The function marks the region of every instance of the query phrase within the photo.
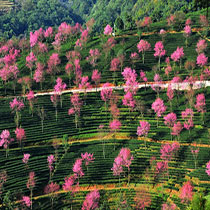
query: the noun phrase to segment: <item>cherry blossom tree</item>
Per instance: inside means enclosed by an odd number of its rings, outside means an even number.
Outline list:
[[[8,157],[9,149],[9,144],[13,141],[15,140],[12,138],[11,139],[10,132],[7,130],[3,130],[0,136],[0,147],[3,146],[6,151],[6,158]]]
[[[203,66],[207,65],[208,61],[208,57],[206,57],[204,53],[202,53],[198,55],[197,58],[197,63],[196,61],[197,65],[198,65],[202,67],[205,67]]]
[[[29,196],[24,196],[23,195],[22,200],[23,205],[24,205],[30,208],[31,206],[31,210],[32,209],[31,205],[32,207],[32,201],[31,201]]]
[[[175,155],[179,149],[180,148],[180,144],[177,142],[173,142],[175,143],[169,144],[162,145],[162,146],[160,150],[161,156],[160,156],[162,160],[164,160],[168,162],[168,161],[172,161],[171,160]]]
[[[124,96],[122,100],[123,104],[124,105],[129,107],[129,114],[132,109],[133,111],[136,103],[134,97],[133,99],[133,94],[132,93],[128,91]]]
[[[164,124],[169,127],[171,132],[170,131],[171,135],[171,141],[172,139],[172,129],[177,119],[177,117],[175,113],[170,113],[164,117]]]
[[[191,152],[194,160],[195,168],[196,170],[197,166],[197,160],[199,152],[199,148],[195,148],[194,150],[191,146]]]
[[[61,61],[58,54],[57,53],[53,53],[50,57],[48,61],[48,66],[47,73],[51,75],[55,74],[60,71],[57,66],[61,63]]]
[[[196,102],[195,107],[199,113],[200,111],[201,113],[202,117],[202,121],[204,124],[204,113],[206,112],[205,107],[206,105],[205,100],[205,96],[202,92],[200,95],[199,93],[196,97]]]
[[[208,45],[209,44],[207,44],[205,39],[200,39],[197,44],[196,46],[197,48],[196,47],[196,52],[199,54],[204,53],[204,52],[206,49]]]
[[[70,115],[74,114],[75,116],[75,125],[77,129],[78,126],[79,119],[81,107],[82,106],[82,102],[80,98],[79,99],[79,94],[75,93],[71,96],[71,104],[74,106],[68,110],[68,115]]]
[[[84,93],[85,105],[86,103],[87,91],[86,93],[87,89],[91,88],[91,85],[89,81],[88,83],[88,78],[89,80],[88,76],[83,76],[81,79],[81,83],[79,84],[79,88],[82,89],[84,89]]]
[[[112,89],[111,84],[107,82],[108,83],[106,83],[102,86],[101,93],[101,99],[105,102],[105,106],[106,116],[107,114],[107,102],[111,99],[113,92],[112,94]]]
[[[50,182],[52,178],[53,169],[54,171],[53,163],[55,162],[55,158],[54,155],[49,155],[47,159],[49,171],[50,173],[50,180],[49,178]]]
[[[187,204],[192,200],[193,194],[193,188],[194,188],[190,181],[187,181],[187,182],[183,184],[182,188],[180,190],[180,196],[179,196],[181,200],[182,203],[186,203]]]
[[[111,35],[113,30],[111,26],[109,25],[107,25],[104,29],[104,35]]]
[[[174,24],[176,23],[175,17],[176,16],[172,14],[167,18],[168,26],[172,26],[171,27],[173,31]]]
[[[96,92],[97,90],[97,86],[99,85],[101,78],[101,74],[96,68],[94,71],[93,69],[91,80],[92,78],[92,82],[93,80],[96,86]]]
[[[162,42],[166,41],[165,40],[165,39],[167,32],[163,29],[161,29],[159,33],[159,34],[161,37],[162,38]]]
[[[25,130],[22,128],[16,128],[15,132],[17,141],[18,141],[21,148],[22,148],[22,143],[23,139],[25,139],[26,138],[25,134]]]
[[[35,95],[34,97],[34,93],[31,89],[27,95],[26,95],[29,102],[30,111],[29,109],[29,111],[32,115],[33,117],[33,110]]]
[[[128,186],[129,184],[129,176],[130,166],[134,158],[133,157],[129,148],[122,148],[119,153],[117,157],[116,157],[114,161],[113,166],[111,169],[113,171],[113,175],[115,176],[119,176],[119,184],[120,182],[120,174],[124,172],[123,167],[127,167],[128,171]]]
[[[116,132],[119,131],[122,125],[120,121],[116,119],[115,119],[109,123],[109,125],[111,133],[113,133],[114,143],[114,151],[115,149],[115,144],[116,144],[115,140],[116,136]]]
[[[115,84],[116,75],[116,71],[119,70],[120,66],[120,62],[119,58],[113,58],[111,62],[110,71],[111,71],[115,72],[113,74],[113,83]]]
[[[186,110],[181,112],[182,118],[184,121],[185,119],[184,124],[184,128],[188,130],[189,130],[189,134],[190,132],[190,128],[194,127],[193,126],[193,116],[194,114],[192,109],[186,108]]]
[[[146,139],[145,139],[147,136],[150,129],[150,123],[146,121],[139,121],[140,125],[140,126],[137,127],[137,135],[140,136],[144,136],[145,138],[144,137],[145,141],[144,139],[145,147],[146,149]]]
[[[134,52],[132,54],[131,52],[130,58],[132,63],[132,67],[134,67],[134,63],[139,59],[139,57],[138,53]]]
[[[83,153],[85,154],[81,153],[82,160],[85,161],[85,165],[87,168],[88,171],[88,167],[89,163],[93,162],[95,158],[93,156],[93,152],[92,154],[87,152]]]
[[[163,100],[159,98],[158,97],[155,101],[154,103],[153,101],[152,108],[156,113],[157,121],[157,126],[158,128],[158,123],[159,117],[161,117],[164,112],[165,112],[167,107],[165,106]]]
[[[144,17],[144,19],[141,23],[141,27],[146,28],[147,28],[148,31],[148,29],[152,23],[151,17]]]
[[[36,56],[32,53],[34,52],[32,52],[29,54],[30,55],[26,57],[26,65],[30,70],[30,74],[32,79],[33,72],[32,71],[34,65],[37,60]]]
[[[82,159],[80,158],[78,158],[75,162],[73,166],[73,170],[74,174],[75,177],[78,178],[78,181],[80,177],[84,176],[84,173],[82,167]]]
[[[49,194],[51,202],[51,209],[53,210],[54,201],[57,196],[56,192],[59,191],[60,187],[57,183],[55,183],[51,182],[51,183],[47,185],[44,189],[44,193],[47,194]]]
[[[31,172],[30,171],[28,180],[26,184],[27,188],[30,190],[30,194],[31,206],[31,210],[32,208],[32,203],[33,193],[33,189],[35,186],[35,173],[33,172]]]
[[[31,78],[26,76],[27,77],[23,77],[19,79],[18,78],[18,83],[22,85],[22,95],[26,95],[26,91],[28,90],[29,92],[31,88],[31,82],[32,84]]]
[[[27,153],[26,152],[23,156],[22,162],[26,165],[26,169],[28,169],[28,163],[30,156],[31,155]]]
[[[103,46],[103,50],[105,54],[105,58],[107,58],[108,55],[112,48],[115,46],[116,42],[114,38],[112,37],[110,38],[109,38],[105,44]]]
[[[154,84],[151,84],[151,88],[156,92],[157,92],[157,98],[159,98],[159,94],[161,90],[162,88],[163,90],[162,84],[162,82],[163,84],[162,79],[159,74],[155,74],[154,77]]]
[[[179,60],[180,66],[180,71],[181,69],[181,60],[184,56],[184,52],[183,47],[179,48],[181,47],[177,47],[176,51],[175,51],[171,54],[171,58],[174,62],[178,62]]]
[[[186,48],[188,45],[188,39],[190,36],[192,32],[191,29],[190,25],[186,25],[184,29],[184,36],[186,39],[185,44],[186,42]]]
[[[160,61],[161,57],[165,56],[166,52],[165,48],[164,50],[163,42],[160,41],[156,43],[155,46],[154,50],[155,50],[154,56],[159,58],[158,63],[159,69],[160,71]]]
[[[85,59],[90,62],[90,63],[94,68],[96,65],[96,63],[98,59],[101,55],[100,51],[97,49],[90,49],[89,54],[89,56]]]
[[[172,112],[172,103],[171,103],[174,96],[174,92],[172,88],[172,86],[173,85],[169,84],[167,89],[167,93],[168,99],[170,103],[170,106]]]
[[[206,165],[206,172],[208,175],[209,177],[210,175],[210,160]]]
[[[100,195],[98,190],[95,190],[87,194],[84,202],[83,203],[82,210],[94,210],[98,208],[99,198],[100,200]]]
[[[181,122],[177,122],[176,124],[175,122],[171,130],[171,135],[177,136],[177,137],[179,141],[180,134],[183,128],[183,124],[182,126]]]
[[[17,128],[18,126],[19,128],[19,122],[21,118],[21,116],[20,111],[24,108],[24,104],[21,100],[19,101],[18,102],[17,98],[13,98],[15,99],[11,102],[10,103],[10,107],[13,113],[14,111],[15,113],[15,115],[14,120]]]
[[[42,84],[44,80],[44,64],[38,63],[37,62],[37,67],[35,71],[33,79],[37,82],[35,83],[40,83],[40,88],[42,91]]]
[[[141,41],[137,44],[137,46],[139,53],[142,53],[142,59],[144,65],[145,52],[150,50],[151,48],[151,46],[147,41],[143,40],[139,40]]]
[[[60,100],[60,104],[62,108],[62,90],[63,92],[66,88],[68,86],[64,83],[63,82],[61,78],[59,76],[56,81],[56,85],[54,86],[54,90],[55,94],[59,95]]]

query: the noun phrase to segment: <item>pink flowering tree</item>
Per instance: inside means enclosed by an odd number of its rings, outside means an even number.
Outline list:
[[[174,96],[174,92],[172,88],[172,86],[173,85],[169,84],[167,90],[167,96],[170,103],[170,108],[172,112],[172,100]]]
[[[113,82],[115,85],[116,74],[116,70],[117,72],[120,68],[120,62],[119,58],[113,58],[111,62],[110,71],[113,71]]]
[[[165,48],[164,50],[163,42],[160,41],[156,43],[155,46],[154,50],[155,50],[154,56],[157,57],[158,57],[158,61],[159,71],[160,69],[160,61],[161,57],[165,56],[166,52]]]
[[[144,19],[141,23],[141,27],[146,28],[147,28],[147,32],[149,28],[152,23],[152,21],[151,17],[144,17]]]
[[[164,112],[165,112],[167,107],[165,106],[163,100],[159,98],[158,97],[155,101],[154,103],[153,101],[152,108],[154,111],[155,111],[157,120],[157,128],[158,126],[159,117],[161,117]]]
[[[84,99],[86,105],[87,92],[87,88],[88,89],[92,87],[89,81],[88,83],[88,79],[89,80],[88,76],[83,76],[81,79],[81,83],[80,81],[79,87],[80,89],[84,89]]]
[[[129,108],[129,115],[130,117],[130,112],[134,110],[136,102],[134,98],[133,99],[133,94],[132,93],[128,91],[124,96],[122,100],[124,106],[128,106]]]
[[[129,184],[129,178],[130,180],[129,176],[130,166],[134,158],[133,157],[129,148],[122,148],[119,153],[117,157],[116,157],[114,161],[113,166],[111,169],[113,171],[113,175],[115,176],[119,176],[119,184],[120,182],[120,177],[121,173],[124,173],[125,174],[124,168],[122,167],[127,167],[128,173],[128,186]]]
[[[171,14],[167,19],[168,25],[169,26],[172,28],[172,31],[176,22],[175,15]]]
[[[171,130],[171,135],[176,136],[177,136],[177,137],[179,141],[181,130],[182,132],[183,126],[181,122],[177,122],[176,124],[175,122]]]
[[[176,154],[180,147],[180,144],[177,142],[173,142],[175,143],[169,144],[162,145],[162,146],[160,150],[161,156],[159,157],[167,163],[167,170],[168,168],[168,162],[171,161],[172,158],[175,157]],[[169,177],[169,171],[168,173],[168,179]]]
[[[55,159],[54,155],[49,155],[47,159],[49,171],[50,173],[49,172],[50,176],[50,180],[49,178],[50,182],[51,180],[54,168],[53,163],[54,165]]]
[[[30,110],[29,108],[29,113],[31,113],[33,117],[33,113],[34,101],[35,98],[34,93],[31,89],[28,94],[26,95],[27,97],[28,102],[29,100],[29,104]]]
[[[194,161],[195,169],[197,168],[197,161],[199,152],[199,148],[198,147],[196,148],[191,147],[190,150],[191,148],[191,153],[193,157]]]
[[[101,78],[101,74],[96,68],[94,71],[93,69],[91,80],[92,78],[92,82],[93,80],[96,86],[96,93],[97,91],[97,86],[99,85]]]
[[[32,203],[33,193],[33,189],[35,186],[35,173],[33,172],[31,172],[30,171],[28,180],[26,184],[27,188],[30,190],[30,194],[31,206],[31,210],[32,208]]]
[[[32,210],[32,201],[31,201],[29,196],[23,196],[22,199],[22,204],[27,207],[30,208],[30,206]]]
[[[210,160],[206,165],[206,172],[209,177],[210,175]]]
[[[181,200],[182,204],[183,203],[189,204],[190,201],[192,201],[193,195],[193,188],[194,188],[190,181],[186,181],[188,182],[184,183],[180,190],[180,196],[179,196]]]
[[[61,61],[58,54],[57,53],[53,53],[50,57],[48,61],[48,66],[47,73],[51,75],[54,75],[60,71],[57,66],[61,63]]]
[[[170,131],[171,135],[171,141],[172,139],[172,129],[177,119],[177,117],[175,113],[170,113],[164,117],[164,124],[169,127],[171,132]]]
[[[130,58],[130,59],[132,63],[132,67],[134,67],[134,63],[137,62],[137,59],[138,61],[139,57],[138,53],[135,52],[131,53]]]
[[[197,44],[196,46],[197,48],[196,47],[196,52],[199,54],[204,53],[208,45],[205,39],[200,39]]]
[[[134,96],[136,94],[138,89],[138,85],[139,85],[137,81],[137,75],[135,70],[133,68],[133,70],[130,68],[126,67],[122,73],[123,77],[124,77],[125,83],[124,91],[127,93],[127,92],[131,92]]]
[[[56,81],[56,85],[54,86],[54,90],[55,94],[57,94],[58,95],[60,99],[60,104],[62,109],[62,92],[66,89],[67,85],[64,83],[60,77],[58,77]]]
[[[3,146],[6,151],[6,158],[8,157],[9,149],[9,144],[13,141],[15,140],[12,138],[11,139],[10,132],[7,130],[3,130],[0,136],[0,147],[1,147]]]
[[[82,106],[82,102],[80,98],[79,99],[79,94],[75,93],[71,96],[71,103],[73,107],[68,110],[68,115],[70,115],[74,114],[75,116],[75,125],[77,129],[78,127],[79,119],[81,107]]]
[[[87,171],[88,171],[88,167],[89,163],[93,162],[95,158],[93,156],[93,152],[92,154],[87,152],[83,153],[85,154],[81,153],[82,160],[85,161],[85,166],[87,167]]]
[[[22,85],[22,95],[24,95],[25,97],[27,89],[29,92],[31,88],[31,85],[32,81],[30,77],[26,76],[27,77],[23,77],[19,79],[18,78],[18,83]]]
[[[16,138],[21,148],[22,148],[22,144],[23,146],[22,141],[26,138],[25,134],[25,130],[22,128],[16,128],[15,132],[16,136]]]
[[[80,158],[78,158],[75,162],[73,166],[73,169],[72,169],[74,173],[75,178],[77,178],[78,180],[79,183],[79,177],[80,178],[85,175],[84,174],[82,167],[82,159]]]
[[[157,92],[157,98],[159,98],[159,94],[162,89],[163,89],[162,84],[162,82],[163,84],[162,79],[159,74],[155,74],[154,77],[154,84],[151,84],[151,88],[156,92]]]
[[[143,136],[144,137],[145,149],[146,147],[146,138],[150,129],[150,123],[146,121],[139,121],[140,124],[141,125],[137,127],[137,135],[139,136]]]
[[[107,82],[108,83],[106,83],[102,86],[101,93],[101,98],[105,103],[105,107],[106,117],[107,115],[107,109],[108,111],[107,105],[107,101],[108,103],[111,98],[113,93],[112,94],[112,89],[111,84]]]
[[[24,108],[24,104],[21,100],[19,101],[18,102],[17,98],[13,98],[15,99],[11,102],[10,103],[10,110],[11,108],[12,112],[15,112],[15,115],[14,120],[17,128],[18,126],[19,128],[19,122],[21,118],[21,116],[20,111]]]
[[[120,121],[116,119],[115,119],[109,123],[110,131],[113,135],[114,141],[114,149],[115,151],[115,147],[116,143],[115,140],[116,136],[116,132],[119,131],[122,125]]]
[[[32,53],[34,52],[32,52],[29,54],[30,55],[26,57],[26,65],[30,70],[30,74],[32,79],[33,72],[32,71],[34,65],[37,60],[36,56]]]
[[[40,83],[40,88],[42,91],[42,84],[44,80],[44,64],[38,63],[37,62],[37,67],[34,73],[34,75],[33,79],[34,79],[36,83]]]
[[[103,46],[103,50],[105,54],[105,58],[107,59],[109,53],[114,46],[115,46],[116,42],[114,38],[112,37],[110,38],[109,38],[105,44]]]
[[[190,36],[192,32],[191,29],[190,25],[186,25],[184,29],[184,34],[183,34],[186,39],[185,41],[186,45],[187,48],[188,45],[188,39]]]
[[[165,39],[167,32],[163,29],[161,29],[159,33],[159,34],[161,38],[163,43],[165,40]]]
[[[30,156],[30,154],[26,153],[23,155],[23,157],[22,161],[25,165],[27,170],[29,167],[28,168],[28,163]]]
[[[84,202],[83,203],[82,210],[94,210],[98,208],[99,198],[100,200],[100,194],[98,190],[95,190],[87,194]]]
[[[204,114],[206,111],[205,95],[202,93],[200,95],[199,93],[196,97],[196,102],[195,107],[199,113],[200,111],[202,116],[202,121],[204,125]]]
[[[68,199],[70,200],[71,206],[71,210],[72,208],[73,198],[74,194],[78,189],[79,187],[78,182],[75,186],[76,179],[75,175],[70,175],[72,176],[66,177],[65,176],[64,183],[62,186],[63,190],[68,192],[69,196],[69,198]]]
[[[208,57],[206,57],[204,53],[202,53],[198,55],[197,58],[197,63],[196,61],[197,65],[199,65],[201,67],[205,67],[203,66],[207,65],[208,61]]]
[[[53,210],[54,202],[54,201],[57,196],[56,192],[58,192],[60,188],[60,186],[56,183],[51,182],[51,183],[46,186],[45,185],[44,192],[45,194],[49,194],[51,202],[51,209]]]
[[[99,58],[101,55],[100,51],[97,49],[90,49],[89,54],[89,56],[85,59],[90,62],[90,63],[94,68],[96,65],[96,63]]]
[[[186,110],[181,112],[182,118],[184,121],[184,128],[188,130],[189,130],[189,134],[190,132],[190,127],[191,129],[194,125],[193,124],[193,116],[194,114],[192,109],[186,108]]]
[[[181,47],[177,47],[176,51],[174,51],[171,55],[171,59],[175,62],[179,62],[180,66],[180,71],[181,69],[181,64],[182,66],[181,60],[184,56],[184,52],[183,47],[179,48]]]
[[[151,47],[150,43],[148,43],[148,42],[144,40],[140,40],[140,41],[137,45],[137,46],[139,53],[142,53],[142,59],[144,65],[145,52],[147,51],[150,51]]]
[[[113,30],[111,26],[109,25],[107,25],[104,29],[104,35],[111,35]]]

